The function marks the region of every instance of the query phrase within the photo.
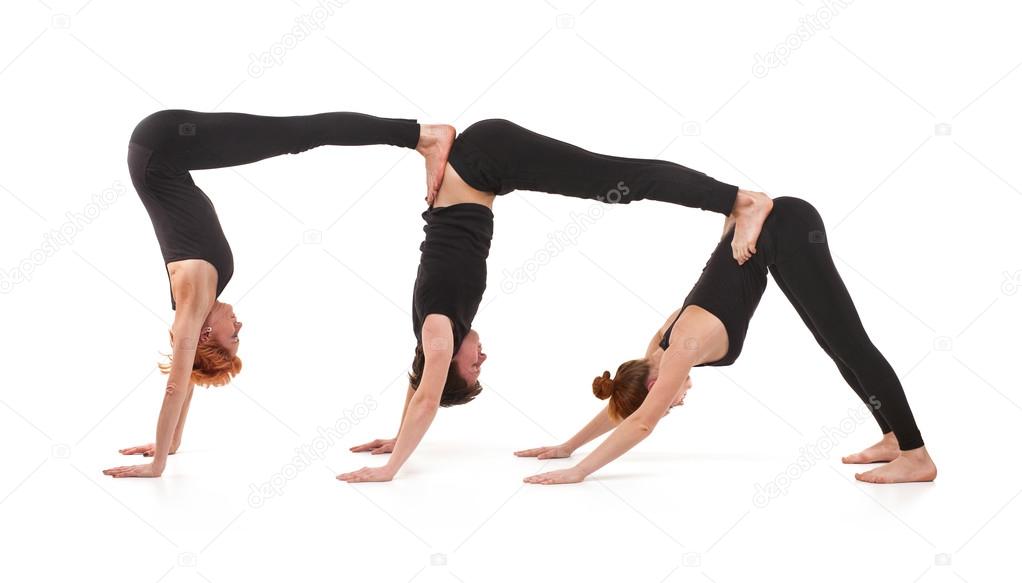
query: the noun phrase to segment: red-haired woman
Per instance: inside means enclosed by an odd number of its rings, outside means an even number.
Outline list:
[[[443,183],[429,209],[423,215],[426,235],[413,294],[413,325],[417,346],[397,438],[376,440],[351,448],[354,452],[393,453],[386,464],[341,474],[337,478],[349,482],[390,481],[420,443],[439,407],[467,403],[480,393],[479,370],[485,360],[478,334],[471,327],[486,286],[486,263],[493,231],[493,198],[517,190],[532,190],[621,204],[648,199],[719,212],[735,223],[734,235],[728,240],[728,261],[746,264],[756,252],[756,239],[772,204],[766,195],[723,183],[706,175],[671,162],[599,155],[530,131],[505,120],[493,119],[472,124],[454,143]]]
[[[233,275],[233,256],[209,197],[193,182],[190,171],[234,166],[326,145],[346,146],[384,144],[415,149],[426,158],[427,196],[433,195],[440,184],[455,131],[449,126],[420,125],[413,120],[380,118],[362,114],[342,112],[290,117],[272,117],[233,113],[205,113],[169,109],[152,114],[139,123],[130,138],[127,161],[132,181],[152,221],[170,282],[171,304],[176,313],[170,334],[172,349],[169,363],[160,367],[169,377],[157,425],[155,443],[120,450],[121,454],[153,457],[152,463],[106,469],[103,473],[115,477],[158,477],[165,469],[167,457],[178,449],[194,386],[223,386],[241,371],[241,361],[237,355],[241,326],[231,305],[217,300]]]
[[[825,352],[832,358],[842,376],[869,409],[884,435],[877,444],[842,460],[846,463],[886,462],[883,466],[855,475],[858,480],[875,483],[930,481],[936,478],[937,468],[928,453],[901,385],[891,366],[870,340],[831,257],[821,216],[810,203],[795,197],[777,197],[760,235],[757,254],[741,267],[731,259],[726,239],[721,241],[706,264],[702,274],[680,308],[655,332],[643,358],[622,363],[613,379],[607,371],[593,381],[593,391],[598,399],[609,399],[609,403],[585,428],[562,445],[518,451],[515,455],[548,458],[568,457],[580,446],[613,429],[609,437],[574,467],[531,476],[524,481],[539,484],[576,483],[631,449],[650,434],[669,409],[682,404],[691,385],[690,370],[698,366],[725,366],[733,363],[741,351],[747,328],[766,286],[768,271]]]

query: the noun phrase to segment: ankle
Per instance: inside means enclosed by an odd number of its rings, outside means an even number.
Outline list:
[[[930,458],[929,457],[924,445],[917,448],[909,450],[901,450],[900,455],[912,461],[924,461]]]
[[[885,445],[892,445],[896,447],[900,444],[899,443],[896,437],[893,432],[889,432],[884,434],[880,442]]]

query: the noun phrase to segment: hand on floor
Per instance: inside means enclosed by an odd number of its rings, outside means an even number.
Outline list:
[[[545,459],[566,458],[571,456],[573,451],[562,444],[557,446],[547,446],[523,450],[514,452],[514,455],[520,457],[535,457],[538,459]]]
[[[388,453],[392,452],[396,442],[396,438],[391,439],[376,439],[370,442],[349,448],[349,451],[354,452],[369,452],[374,455]]]
[[[136,477],[145,478],[161,477],[162,471],[158,471],[153,464],[141,464],[143,465],[123,466],[107,469],[103,471],[104,474],[116,478]]]
[[[364,467],[357,471],[339,474],[336,479],[350,483],[363,482],[384,482],[391,481],[394,476],[394,472],[386,467],[378,467],[374,468]]]
[[[544,473],[531,476],[525,478],[524,482],[528,483],[548,485],[555,484],[567,484],[580,482],[587,476],[576,468],[568,468]]]

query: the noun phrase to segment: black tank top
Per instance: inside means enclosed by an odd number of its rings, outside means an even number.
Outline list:
[[[742,349],[750,321],[766,288],[768,266],[775,254],[772,234],[766,224],[757,243],[757,252],[745,265],[739,266],[732,256],[731,242],[733,237],[733,228],[723,236],[704,267],[698,280],[684,301],[682,310],[690,305],[696,305],[708,311],[718,318],[724,326],[728,337],[728,349],[723,358],[713,362],[703,363],[695,366],[726,366],[735,362]],[[665,350],[669,347],[671,332],[680,315],[677,316],[661,339],[659,346]]]
[[[425,239],[420,247],[421,256],[413,291],[413,331],[420,345],[423,321],[430,314],[443,314],[452,321],[455,354],[468,333],[479,307],[486,285],[486,264],[493,232],[493,213],[487,206],[473,203],[465,203],[439,208],[431,208],[423,212]]]
[[[131,180],[151,219],[165,264],[184,259],[201,259],[211,263],[218,273],[216,294],[218,298],[231,279],[234,270],[233,255],[225,236],[211,200],[194,182],[189,172],[176,168],[148,147],[133,140],[146,138],[137,129],[129,144],[127,159]],[[171,289],[171,307],[176,310],[176,302]]]

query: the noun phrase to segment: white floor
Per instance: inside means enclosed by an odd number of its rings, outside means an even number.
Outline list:
[[[521,484],[523,475],[565,464],[513,458],[512,449],[553,442],[544,427],[561,436],[574,427],[582,413],[550,411],[539,398],[490,391],[470,406],[441,413],[434,432],[395,482],[349,486],[332,478],[336,473],[378,460],[345,452],[347,445],[387,433],[396,421],[399,384],[385,392],[372,412],[355,400],[339,417],[310,402],[305,416],[279,420],[258,401],[282,398],[254,385],[198,395],[186,445],[161,480],[111,480],[98,473],[103,466],[121,462],[112,450],[146,434],[145,424],[129,418],[128,411],[153,397],[136,392],[80,443],[47,451],[46,438],[7,415],[4,432],[18,435],[3,473],[4,569],[43,582],[108,571],[112,580],[149,581],[323,579],[390,581],[507,581],[539,579],[669,581],[745,581],[773,572],[794,580],[851,581],[874,577],[881,568],[889,581],[1006,580],[1020,573],[1011,549],[1018,546],[1022,511],[1017,499],[1022,481],[1017,465],[994,457],[986,443],[1018,443],[1018,413],[982,387],[972,387],[976,408],[990,413],[985,419],[953,422],[953,407],[931,409],[923,418],[941,474],[935,483],[892,486],[858,484],[837,457],[872,439],[875,429],[841,414],[817,424],[799,419],[791,426],[712,372],[705,386],[665,420],[650,439],[625,458],[579,485],[544,487]],[[786,385],[775,379],[756,390],[760,399],[785,401],[818,390],[838,403],[844,389],[835,380],[825,389]],[[820,460],[800,448],[810,444],[835,450]],[[585,394],[555,402],[592,406]],[[761,494],[771,482],[785,492],[773,499]],[[529,404],[529,418],[503,399]]]
[[[324,4],[301,0],[257,11],[248,3],[121,6],[104,0],[48,0],[0,9],[0,161],[0,453],[0,581],[462,581],[905,581],[1018,581],[1022,530],[1022,407],[1018,366],[1022,271],[1017,233],[1022,206],[1018,137],[1022,132],[1016,18],[975,2],[966,13],[928,4],[748,3],[744,6],[556,0],[498,8],[477,3],[348,3],[284,53],[291,29]],[[132,190],[124,163],[126,137],[144,114],[170,107],[287,115],[337,109],[467,124],[500,116],[603,153],[671,159],[741,186],[810,199],[825,217],[832,253],[872,338],[898,372],[940,473],[936,483],[890,486],[859,484],[839,457],[876,441],[877,429],[774,285],[770,283],[735,367],[694,371],[695,389],[641,446],[577,486],[523,486],[522,477],[571,462],[516,459],[511,451],[565,440],[600,408],[589,387],[592,377],[642,353],[651,334],[686,295],[719,235],[719,216],[649,203],[614,208],[532,192],[498,199],[487,293],[475,323],[488,354],[479,401],[441,412],[420,448],[392,484],[347,485],[334,475],[382,460],[348,453],[347,447],[396,431],[413,344],[409,305],[421,234],[422,169],[415,153],[391,148],[320,149],[239,168],[194,173],[214,202],[236,256],[236,274],[223,295],[243,321],[243,373],[232,386],[197,393],[181,448],[159,480],[112,480],[100,470],[127,462],[116,449],[152,441],[164,380],[155,369],[173,315],[152,226]],[[826,5],[833,20],[763,76],[753,65]],[[455,70],[437,69],[437,55],[459,55]],[[278,62],[253,72],[253,57],[273,53]],[[71,241],[46,239],[65,229]]]

